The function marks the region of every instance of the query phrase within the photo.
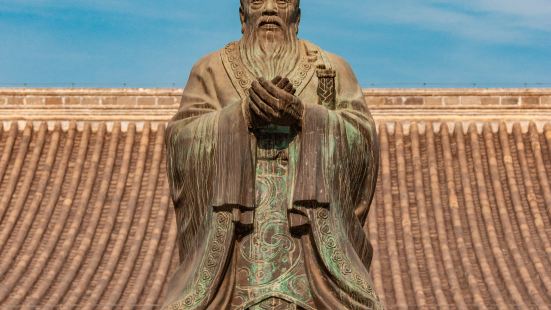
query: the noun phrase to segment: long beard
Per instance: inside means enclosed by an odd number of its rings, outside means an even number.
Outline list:
[[[248,28],[240,42],[240,52],[242,61],[249,70],[256,78],[261,77],[270,80],[277,76],[287,77],[295,67],[300,56],[300,52],[295,27],[286,27],[283,38],[274,36],[269,36],[263,39],[258,33],[258,29],[253,26],[247,26]]]

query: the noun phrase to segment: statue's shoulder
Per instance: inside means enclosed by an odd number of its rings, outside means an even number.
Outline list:
[[[214,73],[218,70],[222,69],[222,64],[220,59],[220,55],[223,49],[218,50],[208,54],[199,59],[193,66],[191,73],[193,74],[197,74]]]
[[[331,68],[339,72],[348,72],[352,71],[352,70],[348,62],[342,57],[336,54],[323,49],[317,45],[309,41],[305,40],[301,40],[305,47],[308,52],[313,52],[317,54],[320,59],[326,66]]]

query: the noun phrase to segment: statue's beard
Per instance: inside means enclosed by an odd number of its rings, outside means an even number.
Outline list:
[[[268,33],[263,36],[258,33],[260,29],[253,25],[248,25],[240,42],[240,52],[242,61],[252,74],[257,78],[261,77],[270,80],[277,76],[287,77],[297,64],[300,54],[298,40],[295,27],[291,26],[284,27],[283,36]]]

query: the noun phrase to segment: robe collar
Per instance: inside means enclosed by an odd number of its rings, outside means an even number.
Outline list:
[[[238,40],[228,44],[221,52],[222,63],[234,87],[242,99],[246,98],[248,90],[255,79],[244,64],[241,58]],[[319,47],[305,40],[298,40],[300,56],[299,60],[288,77],[296,91],[295,95],[299,96],[310,81],[315,73],[315,69],[321,54]]]

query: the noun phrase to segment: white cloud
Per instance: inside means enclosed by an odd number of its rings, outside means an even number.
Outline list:
[[[394,0],[390,1],[370,0],[347,0],[342,2],[333,0],[304,0],[302,5],[311,10],[319,6],[329,7],[331,12],[347,12],[349,18],[361,21],[369,20],[386,23],[404,24],[461,36],[470,39],[494,42],[510,42],[525,43],[533,41],[534,32],[551,33],[551,0]],[[165,20],[191,20],[201,18],[201,14],[208,14],[209,11],[189,12],[188,7],[198,8],[200,1],[191,1],[187,4],[180,0],[148,1],[142,0],[32,0],[0,0],[0,11],[13,11],[32,12],[36,14],[49,14],[48,10],[63,9],[79,9],[99,11],[119,15]],[[228,5],[227,1],[234,1],[237,8],[238,0],[211,0],[210,5]]]
[[[542,30],[545,31],[551,31],[551,1],[547,0],[469,0],[463,0],[462,5],[469,7],[476,11],[488,13],[498,17],[507,18],[511,21],[518,23],[518,26]],[[457,1],[444,0],[439,2],[453,3]]]
[[[375,21],[380,23],[399,24],[409,25],[433,31],[448,33],[470,39],[490,42],[527,44],[533,42],[539,33],[551,34],[551,0],[465,0],[461,1],[453,0],[405,0],[383,1],[350,0],[338,3],[333,0],[316,0],[317,4],[331,7],[333,12],[346,11],[348,17],[357,21]]]
[[[0,0],[0,12],[5,11],[9,12],[30,13],[41,15],[54,15],[53,11],[68,9],[73,9],[86,10],[119,15],[124,16],[140,17],[153,19],[168,20],[188,19],[193,18],[193,14],[187,12],[185,5],[174,5],[176,1],[162,1],[154,2],[150,1],[112,0],[82,0],[78,1],[64,0]]]

